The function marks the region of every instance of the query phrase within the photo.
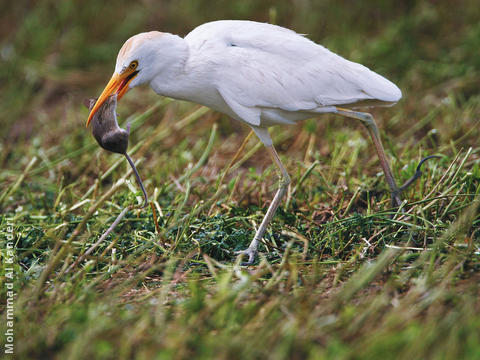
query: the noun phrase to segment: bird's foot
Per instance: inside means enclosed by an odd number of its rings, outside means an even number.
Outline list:
[[[397,208],[401,206],[402,205],[402,201],[400,195],[400,191],[398,190],[394,192],[393,192],[391,196],[391,200],[392,206],[393,208]]]
[[[253,264],[257,256],[258,252],[257,248],[255,247],[248,247],[247,249],[240,251],[236,251],[235,254],[238,255],[244,255],[248,256],[248,261],[246,262],[242,262],[242,266],[243,264],[244,266]]]

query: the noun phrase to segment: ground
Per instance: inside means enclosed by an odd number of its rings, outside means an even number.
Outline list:
[[[423,359],[480,358],[480,299],[479,167],[480,75],[480,9],[475,1],[376,1],[369,3],[350,1],[244,1],[240,3],[184,0],[140,3],[60,2],[46,0],[33,3],[25,1],[7,3],[0,17],[0,74],[1,152],[0,194],[2,249],[2,335],[13,325],[15,358],[92,359],[242,358]],[[257,264],[243,268],[234,252],[247,247],[276,189],[276,170],[258,140],[252,138],[230,171],[220,179],[249,130],[227,117],[197,105],[160,98],[146,87],[129,92],[118,106],[120,123],[132,122],[129,153],[136,161],[157,217],[157,229],[152,208],[130,210],[115,231],[82,261],[77,261],[104,233],[124,207],[139,203],[141,193],[123,157],[101,150],[84,125],[88,114],[81,101],[100,92],[112,73],[117,50],[131,34],[154,29],[183,34],[203,22],[224,18],[240,18],[274,22],[294,29],[349,59],[363,63],[398,84],[405,96],[396,106],[373,110],[398,184],[409,178],[424,155],[440,155],[425,164],[422,177],[402,195],[406,202],[400,211],[390,207],[388,190],[376,154],[365,130],[355,121],[328,114],[295,126],[273,128],[271,132],[279,154],[293,179],[290,189],[265,237]]]

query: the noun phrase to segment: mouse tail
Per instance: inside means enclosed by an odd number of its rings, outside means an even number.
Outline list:
[[[148,204],[148,197],[145,189],[137,170],[135,165],[133,161],[127,153],[124,153],[125,156],[130,165],[131,166],[136,178],[137,182],[141,188],[142,191],[144,196],[144,203],[142,207],[143,208],[145,208]]]

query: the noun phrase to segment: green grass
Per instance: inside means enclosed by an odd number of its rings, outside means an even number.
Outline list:
[[[390,1],[356,2],[220,1],[213,7],[211,2],[184,0],[177,2],[116,2],[107,6],[93,1],[9,2],[0,16],[0,76],[1,152],[0,194],[2,254],[2,283],[8,283],[7,220],[12,222],[15,237],[14,290],[15,359],[110,359],[225,358],[439,359],[480,358],[480,315],[480,220],[479,213],[480,171],[479,122],[480,118],[479,7],[476,1],[398,2]],[[243,268],[233,252],[247,247],[274,193],[277,180],[274,167],[257,139],[251,140],[221,185],[218,181],[249,130],[226,117],[196,105],[159,98],[147,87],[133,90],[118,104],[121,123],[132,122],[130,149],[157,212],[160,231],[156,230],[151,208],[129,210],[117,228],[82,261],[78,260],[92,247],[125,207],[141,202],[141,193],[123,157],[102,151],[84,126],[87,115],[81,99],[99,93],[110,76],[117,50],[131,34],[153,28],[183,34],[202,22],[223,18],[274,19],[278,24],[291,27],[346,57],[361,62],[398,83],[405,96],[395,107],[373,110],[398,184],[412,176],[421,157],[434,154],[442,157],[425,163],[422,178],[403,194],[407,201],[401,213],[391,209],[386,184],[367,133],[353,120],[327,115],[295,126],[273,128],[271,132],[280,155],[293,180],[289,192],[266,233],[257,265]],[[0,332],[5,343],[7,288],[3,284]]]

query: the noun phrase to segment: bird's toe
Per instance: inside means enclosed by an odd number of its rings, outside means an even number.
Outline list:
[[[248,261],[246,262],[242,262],[242,265],[245,266],[253,264],[256,259],[258,253],[257,249],[251,248],[250,247],[244,250],[238,251],[235,252],[236,255],[244,255],[248,256]]]

